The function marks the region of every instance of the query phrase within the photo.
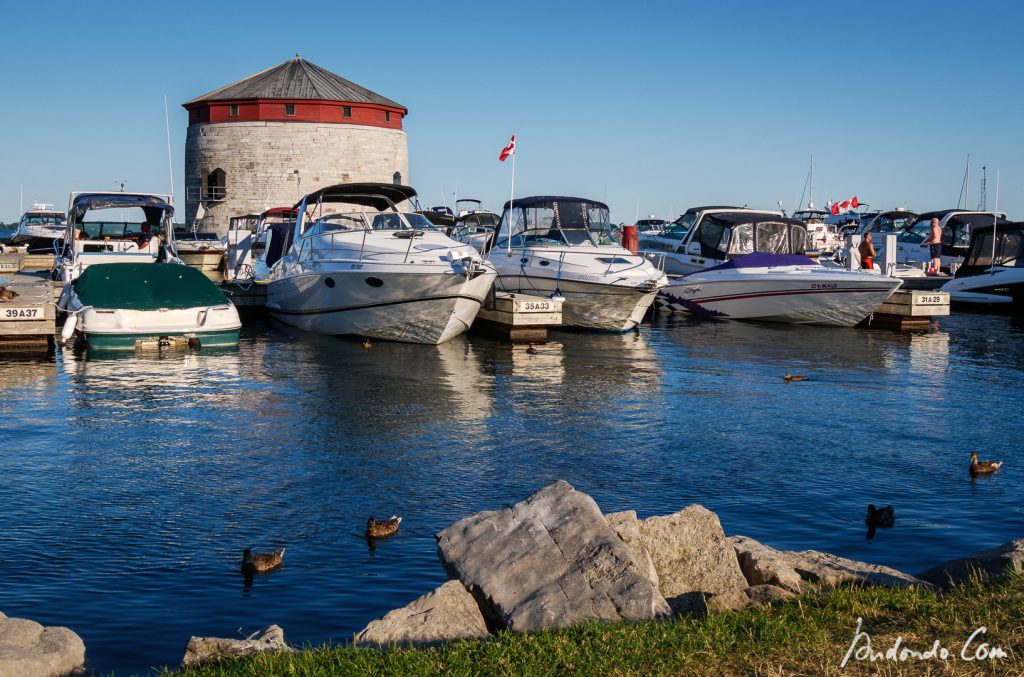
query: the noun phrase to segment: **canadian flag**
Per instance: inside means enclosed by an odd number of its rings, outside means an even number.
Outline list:
[[[503,162],[509,157],[515,154],[516,135],[514,133],[508,143],[502,150],[499,155],[499,160]]]
[[[831,214],[836,215],[841,214],[857,208],[859,204],[857,196],[855,196],[849,200],[837,203],[832,203],[831,208]]]

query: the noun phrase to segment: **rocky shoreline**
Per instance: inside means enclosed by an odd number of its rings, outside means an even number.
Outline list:
[[[997,578],[1009,572],[1024,570],[1024,539],[938,565],[916,575],[815,551],[781,551],[744,536],[726,536],[716,514],[697,504],[672,514],[639,520],[634,510],[604,515],[591,497],[558,480],[506,509],[478,512],[436,533],[439,559],[451,579],[436,589],[370,623],[354,637],[354,644],[375,647],[402,646],[433,646],[457,640],[486,638],[501,630],[528,633],[547,628],[562,628],[586,621],[635,622],[731,611],[845,583],[942,591],[976,576]],[[0,675],[55,677],[83,669],[85,654],[83,641],[68,628],[45,628],[31,621],[0,616]],[[190,638],[182,666],[266,651],[290,650],[280,627],[272,626],[245,639]]]

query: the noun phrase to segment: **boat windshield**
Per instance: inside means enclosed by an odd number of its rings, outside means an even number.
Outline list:
[[[516,207],[512,231],[511,246],[620,246],[611,227],[608,210],[603,206],[576,200],[556,200],[548,202],[533,202],[524,208]],[[507,237],[507,225],[511,217],[507,209],[502,217],[502,235]],[[505,246],[509,243],[502,238],[496,246]]]
[[[147,215],[144,209],[139,207],[92,209],[86,212],[82,221],[75,224],[76,239],[97,240],[147,240],[154,234],[163,234],[163,224],[158,221],[154,223]]]
[[[25,223],[28,225],[61,225],[65,223],[65,219],[63,214],[32,214],[27,216]]]
[[[727,258],[754,253],[787,254],[803,254],[806,246],[806,229],[799,225],[782,222],[762,222],[731,225],[706,220],[702,223],[701,234],[702,249],[711,248],[727,252]],[[713,238],[717,232],[717,243],[705,242],[708,237]]]
[[[662,230],[659,234],[660,237],[682,240],[692,228],[696,221],[698,216],[698,212],[687,212],[681,216],[675,221]]]
[[[812,224],[818,224],[823,223],[825,218],[830,214],[827,212],[823,212],[812,210],[806,210],[802,211],[798,211],[794,213],[793,218],[804,221],[805,223]]]
[[[869,231],[874,234],[883,233],[901,233],[907,229],[915,219],[917,215],[909,212],[898,214],[882,214],[875,218],[870,223],[863,226],[861,230],[865,232]]]

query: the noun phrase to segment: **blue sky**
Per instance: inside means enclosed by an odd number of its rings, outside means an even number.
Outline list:
[[[179,103],[302,53],[303,57],[408,107],[410,182],[430,205],[459,196],[480,198],[495,210],[509,196],[509,163],[498,163],[497,154],[514,130],[518,135],[516,194],[575,194],[608,201],[614,221],[631,221],[637,211],[667,217],[696,204],[723,203],[792,209],[804,186],[809,158],[815,155],[815,202],[856,196],[873,206],[931,210],[957,205],[967,153],[972,155],[971,207],[976,207],[981,166],[989,168],[989,209],[994,206],[996,169],[1001,172],[999,208],[1024,221],[1024,137],[1022,133],[1024,42],[1019,39],[1024,9],[1010,2],[955,3],[639,2],[486,3],[180,2],[7,3],[3,10],[6,37],[0,44],[0,157],[0,222],[17,219],[21,185],[26,206],[36,199],[65,207],[70,190],[114,188],[121,179],[133,190],[167,191],[169,182],[163,99],[168,97],[177,202],[183,207],[183,150],[187,116]]]

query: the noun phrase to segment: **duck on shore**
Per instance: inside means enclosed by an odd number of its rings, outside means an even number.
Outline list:
[[[281,566],[285,549],[284,547],[270,553],[264,553],[253,555],[251,549],[245,548],[243,555],[243,559],[241,567],[243,572],[248,575],[255,573],[265,573],[273,570]]]
[[[993,473],[999,470],[1003,462],[1001,461],[978,461],[978,452],[971,452],[971,461],[969,471],[972,476],[976,476],[980,474],[988,474]]]
[[[372,517],[368,519],[366,529],[366,537],[371,539],[387,537],[397,533],[402,518],[397,516],[393,516],[389,519],[385,520],[377,520]]]
[[[808,377],[799,375],[791,375],[789,371],[787,370],[783,378],[786,383],[806,381]]]

